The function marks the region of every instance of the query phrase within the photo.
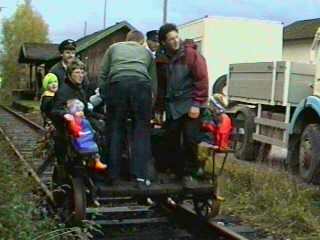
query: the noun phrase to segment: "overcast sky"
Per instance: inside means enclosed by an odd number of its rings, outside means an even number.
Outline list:
[[[178,24],[178,25],[207,15],[214,16],[227,16],[279,21],[287,25],[295,21],[305,19],[320,18],[320,0],[214,0],[168,0],[168,21]],[[50,36],[50,40],[55,43],[59,43],[63,40],[68,38],[77,39],[84,36],[84,22],[87,21],[87,34],[90,34],[103,28],[103,13],[105,0],[32,0],[32,5],[43,17],[46,22],[49,26]],[[107,10],[106,27],[121,21],[126,20],[137,29],[145,33],[146,31],[159,28],[162,22],[163,6],[163,0],[107,0]],[[7,7],[0,12],[0,21],[5,17],[11,17],[16,8],[16,4],[24,0],[0,0],[0,6]]]

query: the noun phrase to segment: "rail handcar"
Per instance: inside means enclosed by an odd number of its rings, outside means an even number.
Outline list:
[[[117,184],[113,185],[108,185],[101,179],[103,174],[99,174],[90,169],[86,163],[86,158],[90,157],[91,154],[77,153],[70,144],[68,147],[67,163],[62,166],[55,165],[53,175],[53,195],[61,215],[66,222],[72,225],[80,225],[86,218],[86,209],[97,199],[101,200],[104,204],[120,198],[125,199],[136,200],[140,202],[142,200],[151,199],[153,203],[160,204],[166,202],[178,204],[185,200],[189,199],[193,201],[194,209],[199,216],[206,218],[212,217],[218,214],[219,206],[217,191],[217,181],[213,172],[210,179],[199,180],[197,186],[193,188],[186,188],[178,183],[168,181],[170,177],[169,174],[159,174],[156,180],[148,187],[142,189],[136,187],[134,183],[129,181],[124,177],[119,180]],[[122,156],[130,157],[130,149],[131,141],[127,140],[127,153]]]

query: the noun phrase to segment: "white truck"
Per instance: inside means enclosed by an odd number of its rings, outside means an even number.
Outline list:
[[[225,91],[226,81],[229,68],[229,64],[235,63],[275,61],[283,58],[282,57],[283,25],[278,22],[240,18],[222,17],[213,17],[207,16],[178,26],[181,39],[192,39],[197,45],[199,51],[203,54],[207,61],[210,87],[215,93]]]

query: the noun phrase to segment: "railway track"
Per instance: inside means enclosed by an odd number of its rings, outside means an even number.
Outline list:
[[[87,215],[90,220],[89,223],[95,225],[101,225],[104,235],[98,236],[94,239],[115,239],[119,240],[134,239],[199,239],[222,239],[241,240],[248,239],[215,222],[205,220],[200,218],[187,206],[182,206],[169,203],[160,204],[162,206],[157,208],[138,205],[135,201],[128,205],[129,199],[123,198],[103,199],[98,199],[102,205],[99,209],[87,208]],[[50,189],[51,185],[50,181],[52,172],[52,164],[46,165],[46,169],[41,169],[43,162],[43,158],[34,156],[34,150],[37,146],[38,139],[43,139],[46,130],[21,115],[0,104],[0,132],[9,143],[17,156],[25,167],[28,174],[38,183],[39,189],[46,197],[50,206],[54,208],[55,204]],[[249,239],[258,239],[254,233]]]

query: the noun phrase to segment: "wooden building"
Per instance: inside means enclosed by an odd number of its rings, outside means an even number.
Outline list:
[[[12,92],[14,96],[29,96],[25,98],[33,99],[36,96],[41,92],[40,82],[42,77],[49,71],[52,66],[60,60],[60,54],[58,50],[58,44],[40,43],[22,43],[20,51],[18,61],[21,64],[19,70],[19,84],[16,90]],[[40,72],[37,70],[41,69]]]
[[[97,81],[99,75],[101,63],[104,55],[108,47],[114,43],[122,41],[125,41],[127,33],[132,30],[136,29],[126,21],[122,21],[112,26],[77,40],[77,54],[80,58],[87,66],[87,70],[90,81]]]
[[[104,55],[108,47],[114,43],[122,41],[125,41],[127,33],[136,29],[125,20],[114,25],[86,36],[77,40],[77,55],[87,66],[87,70],[90,81],[97,81],[99,75],[101,63]],[[19,75],[21,84],[16,88],[22,89],[30,95],[40,93],[36,83],[36,75],[38,67],[44,68],[43,75],[47,73],[54,64],[61,60],[61,56],[58,50],[59,44],[26,43],[23,43],[20,50],[18,62],[29,66],[29,71],[23,70],[23,73]],[[22,64],[20,69],[26,69]]]

